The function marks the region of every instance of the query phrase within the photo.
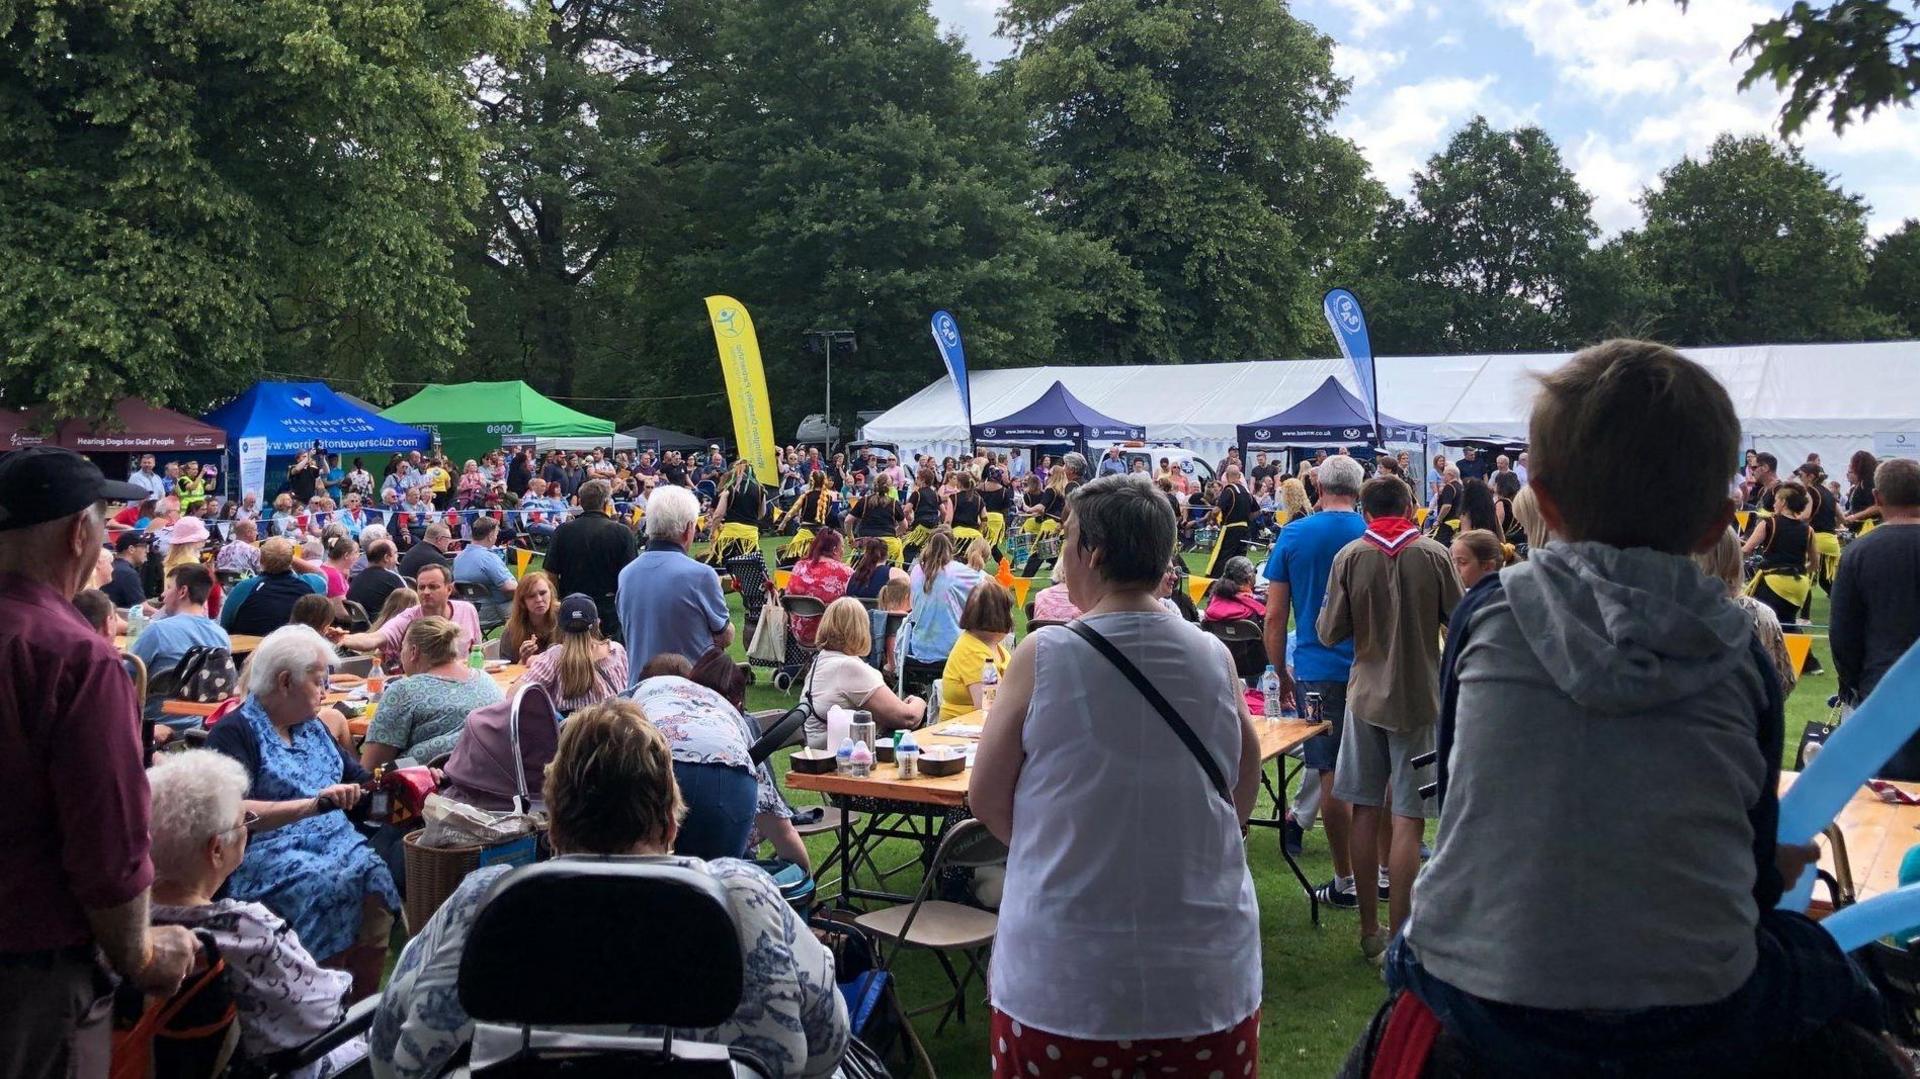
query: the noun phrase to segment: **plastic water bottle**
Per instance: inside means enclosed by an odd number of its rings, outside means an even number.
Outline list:
[[[469,668],[476,671],[484,669],[485,664],[484,649],[477,641],[470,649],[467,661]]]
[[[1269,664],[1260,680],[1260,685],[1263,701],[1263,715],[1266,720],[1277,721],[1282,717],[1281,684],[1276,668],[1273,664]]]
[[[907,780],[916,778],[918,774],[919,747],[911,732],[904,732],[895,744],[895,757],[898,779]]]
[[[836,752],[836,770],[841,774],[848,775],[852,774],[853,740],[849,737],[844,739]]]
[[[982,682],[982,710],[988,712],[992,709],[997,693],[999,681],[999,675],[995,663],[989,660],[983,665]]]
[[[148,620],[142,605],[136,605],[128,609],[126,636],[128,646],[132,645],[138,638],[147,626]]]

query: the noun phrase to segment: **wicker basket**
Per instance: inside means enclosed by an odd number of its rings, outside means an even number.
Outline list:
[[[478,867],[484,847],[477,845],[442,848],[420,846],[417,841],[424,831],[417,830],[404,836],[406,883],[404,909],[408,932],[416,935],[459,886],[467,875]]]

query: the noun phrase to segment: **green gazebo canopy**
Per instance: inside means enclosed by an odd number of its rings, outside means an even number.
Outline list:
[[[385,417],[437,433],[446,454],[457,464],[500,447],[502,440],[513,436],[542,437],[613,437],[615,423],[583,413],[546,398],[523,381],[477,382],[429,386],[382,412]]]

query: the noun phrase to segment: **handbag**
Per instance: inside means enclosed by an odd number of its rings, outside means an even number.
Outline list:
[[[749,659],[763,664],[782,665],[786,662],[787,616],[784,609],[776,599],[768,602],[762,607],[748,651]]]
[[[1109,661],[1141,694],[1165,721],[1203,769],[1216,792],[1231,808],[1235,806],[1233,795],[1223,772],[1191,727],[1170,703],[1117,647],[1082,621],[1076,619],[1066,625]]]
[[[233,696],[240,680],[236,665],[229,650],[215,646],[195,645],[187,650],[173,668],[174,698],[185,701],[209,704],[226,700]]]

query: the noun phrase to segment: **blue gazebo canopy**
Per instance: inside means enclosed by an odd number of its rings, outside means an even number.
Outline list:
[[[1025,447],[1071,443],[1084,451],[1089,442],[1139,440],[1145,439],[1145,428],[1104,415],[1073,396],[1060,381],[1056,381],[1032,404],[1002,419],[972,426],[971,433],[974,443]]]
[[[1237,425],[1237,440],[1242,450],[1316,444],[1373,444],[1373,421],[1365,403],[1329,376],[1315,391],[1288,409],[1252,423]],[[1378,418],[1381,437],[1388,442],[1424,442],[1427,429],[1422,425],[1407,423],[1380,412]]]
[[[267,455],[277,457],[297,454],[319,441],[329,453],[394,452],[429,449],[432,439],[426,431],[390,420],[349,402],[321,382],[259,382],[232,401],[204,416],[205,422],[227,431],[232,446],[242,438],[264,437],[268,440]]]

